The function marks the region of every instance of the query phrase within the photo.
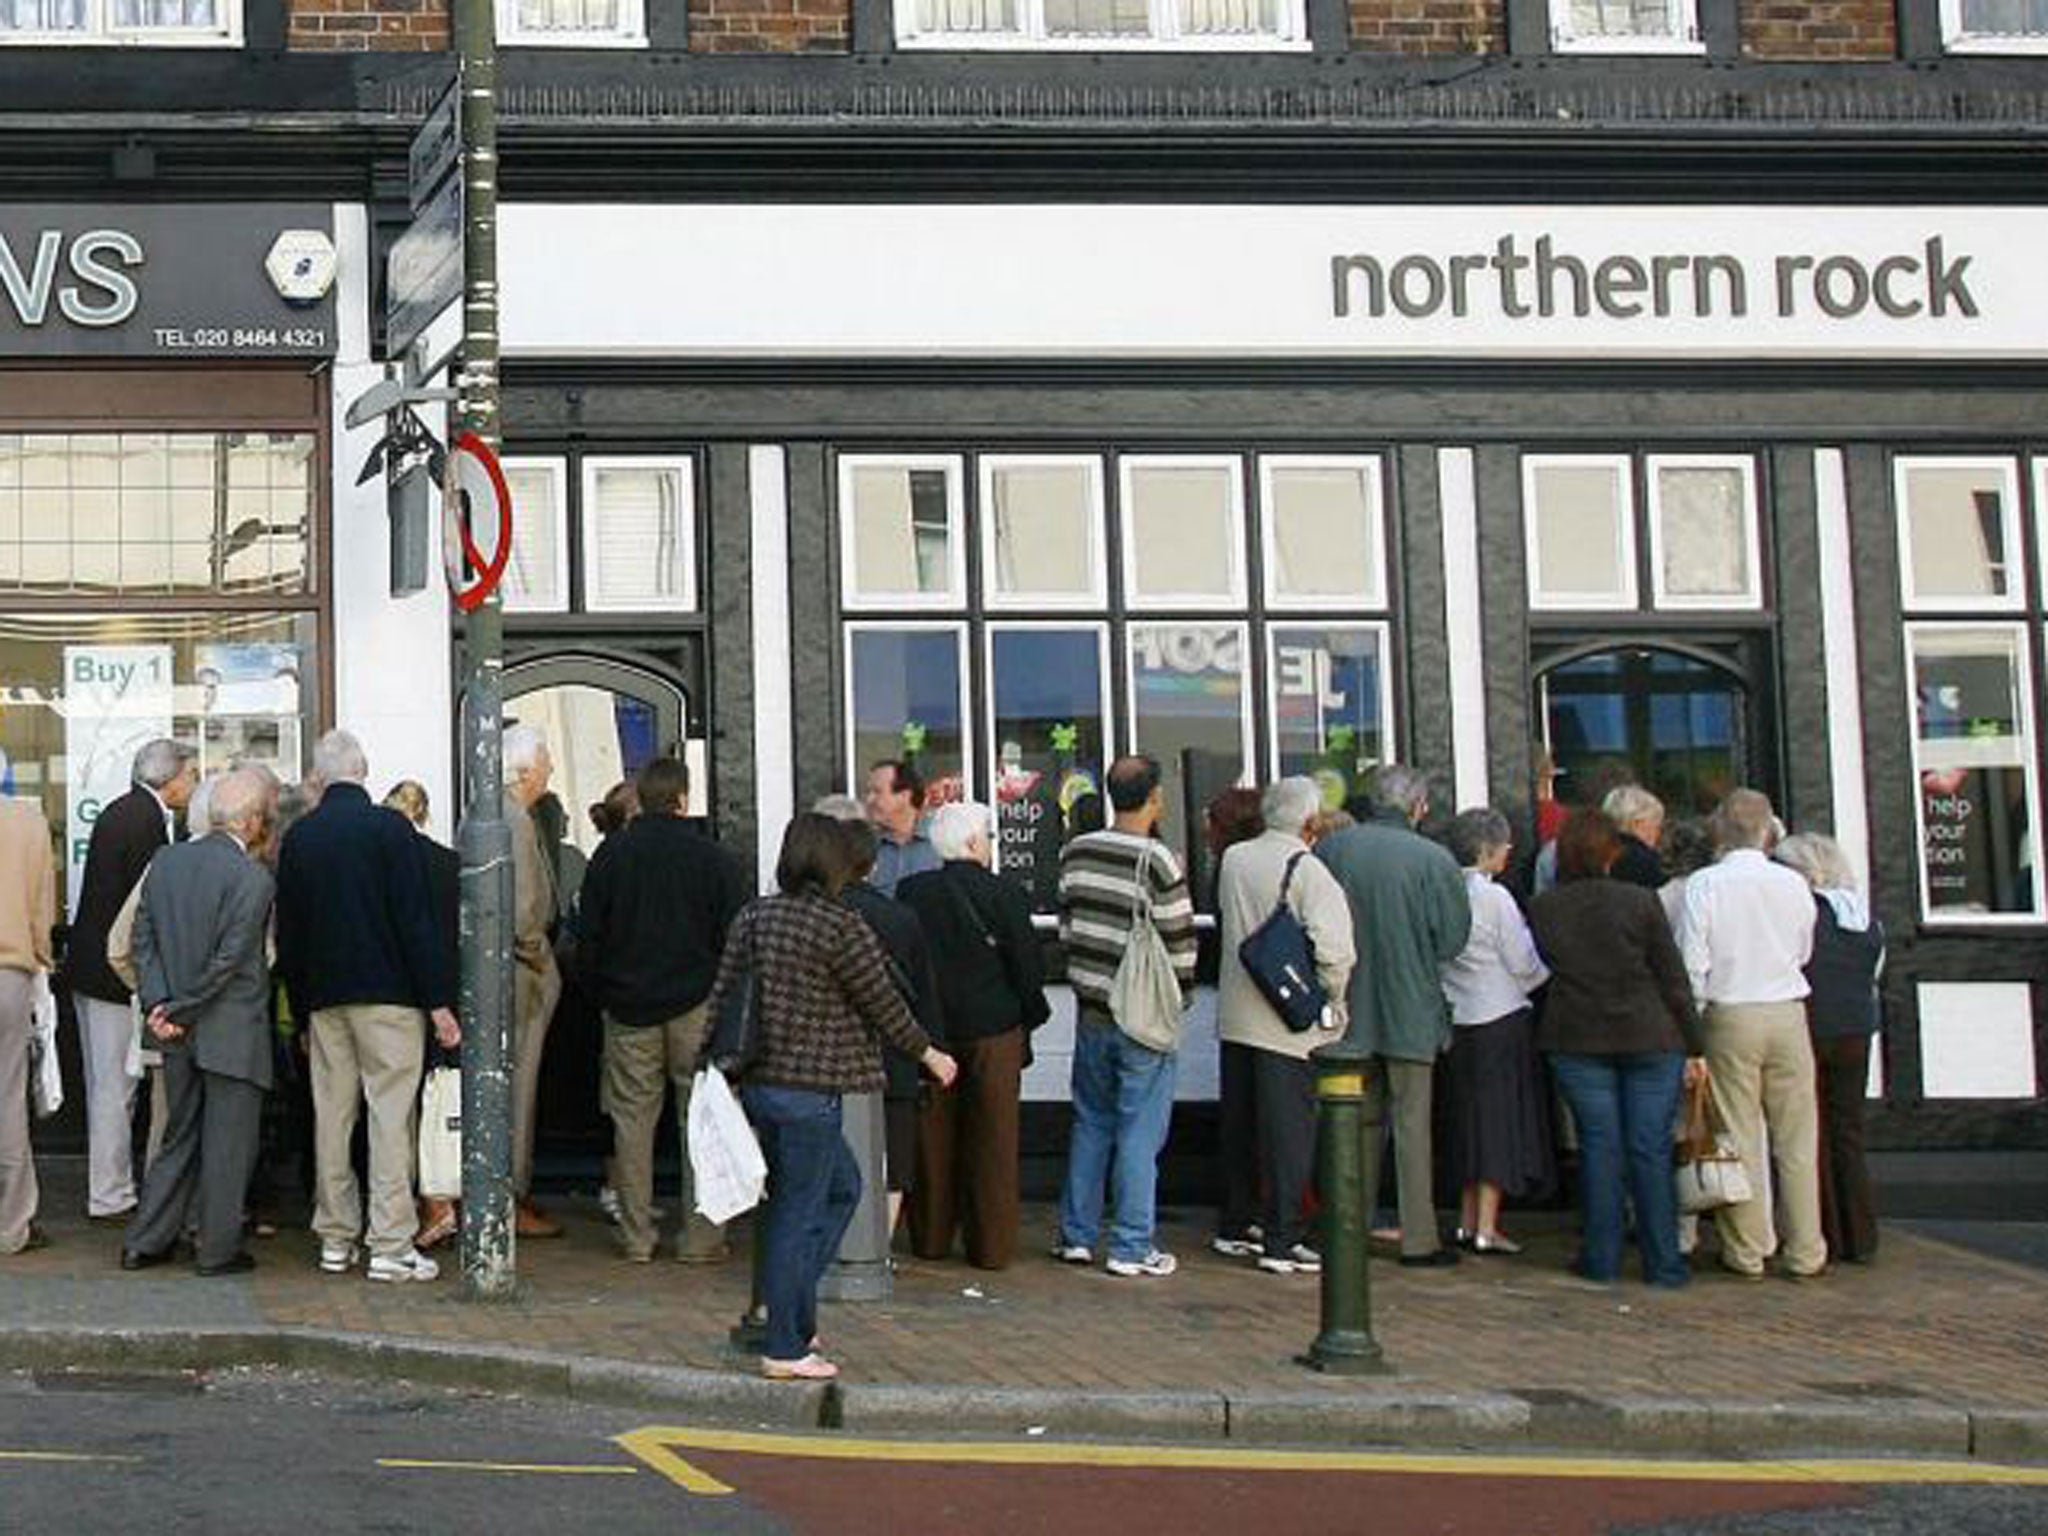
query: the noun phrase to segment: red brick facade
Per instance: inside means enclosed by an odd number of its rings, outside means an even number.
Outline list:
[[[1417,54],[1495,53],[1505,47],[1504,0],[1350,0],[1349,8],[1352,44],[1357,51]]]
[[[692,52],[778,53],[840,53],[849,50],[851,31],[851,0],[688,0],[686,31]]]
[[[288,48],[298,51],[337,50],[350,51],[439,51],[451,46],[449,0],[289,0]]]
[[[1742,0],[1740,11],[1741,48],[1744,55],[1761,59],[1816,60],[1842,59],[1875,60],[1893,59],[1897,54],[1897,0]]]

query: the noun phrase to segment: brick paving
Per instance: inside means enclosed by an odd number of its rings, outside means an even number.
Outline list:
[[[1838,1269],[1819,1282],[1743,1281],[1706,1269],[1685,1292],[1589,1288],[1565,1274],[1569,1232],[1528,1219],[1529,1252],[1425,1272],[1374,1262],[1375,1329],[1395,1372],[1375,1385],[1422,1393],[1554,1391],[1796,1403],[1900,1399],[1970,1407],[2036,1407],[2048,1402],[2048,1275],[1893,1228],[1876,1266]],[[744,1370],[724,1336],[746,1301],[747,1266],[630,1265],[614,1257],[594,1201],[561,1198],[549,1205],[569,1226],[565,1239],[521,1246],[519,1295],[503,1305],[468,1305],[453,1274],[430,1286],[381,1286],[317,1273],[311,1235],[295,1231],[253,1244],[262,1266],[248,1278],[202,1280],[171,1269],[130,1277],[116,1271],[119,1233],[68,1217],[45,1198],[51,1249],[0,1261],[0,1325],[156,1327],[283,1325],[520,1348],[649,1364]],[[1030,1207],[1025,1255],[1005,1274],[901,1259],[888,1303],[827,1305],[821,1326],[852,1381],[1075,1389],[1357,1391],[1352,1383],[1315,1376],[1292,1361],[1315,1331],[1319,1283],[1312,1277],[1271,1277],[1207,1251],[1207,1212],[1169,1213],[1162,1240],[1182,1258],[1181,1273],[1165,1281],[1122,1280],[1057,1264],[1039,1250],[1051,1212]]]

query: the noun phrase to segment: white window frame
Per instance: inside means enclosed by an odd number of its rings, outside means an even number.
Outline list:
[[[853,652],[855,636],[862,632],[903,633],[945,632],[953,635],[958,679],[958,703],[961,724],[962,780],[970,796],[977,781],[967,624],[964,620],[919,620],[863,619],[843,621],[841,650],[843,743],[848,793],[858,797],[863,789],[865,768],[856,760],[856,727]]]
[[[2027,604],[2027,581],[2020,521],[2020,483],[2016,458],[2005,455],[1928,455],[1899,456],[1893,463],[1894,524],[1902,604],[1905,612],[2002,615],[2022,612]],[[2001,533],[2007,558],[2016,568],[2008,572],[2007,595],[1976,597],[1945,595],[1923,597],[1916,589],[1910,538],[1910,507],[1907,486],[1911,471],[1922,468],[1994,471],[2001,479],[2002,503]]]
[[[218,0],[220,19],[213,27],[146,27],[116,28],[111,24],[112,0],[87,0],[87,24],[82,30],[28,30],[0,29],[0,46],[77,47],[139,46],[174,48],[239,48],[244,41],[242,0]]]
[[[1265,625],[1266,653],[1266,685],[1264,702],[1269,726],[1269,773],[1276,782],[1282,774],[1279,720],[1279,633],[1284,630],[1308,628],[1370,630],[1376,633],[1380,652],[1381,678],[1379,709],[1379,723],[1387,761],[1398,761],[1394,732],[1395,726],[1392,679],[1393,663],[1391,622],[1385,619],[1352,619],[1314,615],[1294,614],[1272,619]]]
[[[1528,600],[1531,611],[1562,612],[1623,612],[1636,610],[1640,603],[1637,565],[1635,486],[1631,454],[1566,454],[1538,453],[1521,456],[1521,484]],[[1605,468],[1617,477],[1620,490],[1620,551],[1622,587],[1613,593],[1545,593],[1539,586],[1541,568],[1536,483],[1541,469],[1552,468]]]
[[[977,470],[983,604],[989,611],[1052,610],[1083,612],[1100,610],[1107,605],[1108,576],[1105,537],[1105,479],[1100,456],[1075,454],[986,454],[979,456]],[[1077,593],[1037,592],[1004,593],[995,579],[996,559],[995,519],[992,515],[995,475],[1003,469],[1080,468],[1086,471],[1089,484],[1088,535],[1089,588]]]
[[[2035,702],[2027,622],[2021,619],[1907,621],[1905,625],[1904,679],[1914,808],[1916,884],[1921,921],[1931,927],[2041,927],[2048,924],[2048,891],[2044,891],[2044,874],[2039,856],[2041,803]],[[1939,913],[1932,909],[1925,858],[1926,835],[1924,798],[1919,788],[1923,768],[1917,706],[1917,637],[1922,634],[1964,634],[1999,632],[2010,636],[2016,661],[2015,682],[2020,714],[2021,766],[2026,777],[2028,824],[2038,853],[2031,869],[2033,911],[2026,913]]]
[[[2048,456],[2036,456],[2031,459],[2032,483],[2034,494],[2035,530],[2038,543],[2037,560],[2044,605],[2048,607],[2048,518],[2043,515],[2048,509]]]
[[[1150,32],[1144,36],[1056,37],[1046,35],[1043,0],[1017,0],[1018,28],[1013,31],[920,32],[917,28],[914,0],[894,0],[896,45],[904,50],[1045,51],[1112,52],[1133,51],[1218,52],[1306,52],[1313,46],[1307,30],[1305,0],[1279,0],[1280,30],[1272,34],[1184,35],[1180,29],[1179,0],[1149,0]]]
[[[2048,54],[2048,30],[2038,34],[2001,34],[1968,32],[1964,25],[1962,0],[1941,0],[1941,25],[1944,50],[1955,53],[2008,54]]]
[[[1138,454],[1121,456],[1118,464],[1120,553],[1125,604],[1132,613],[1193,612],[1226,614],[1244,611],[1247,605],[1245,481],[1242,457],[1234,454],[1197,454]],[[1222,594],[1171,593],[1144,595],[1137,590],[1138,563],[1132,525],[1134,472],[1151,469],[1222,469],[1229,473],[1228,537],[1230,561],[1229,590]]]
[[[1332,608],[1358,608],[1383,611],[1388,607],[1387,539],[1386,534],[1387,500],[1384,457],[1377,454],[1339,455],[1262,455],[1258,457],[1263,577],[1267,610],[1284,613],[1325,612]],[[1279,566],[1276,526],[1275,471],[1296,470],[1357,470],[1367,473],[1372,490],[1370,546],[1374,586],[1350,593],[1291,595],[1281,591],[1278,578]]]
[[[583,555],[583,610],[594,612],[695,612],[699,605],[697,559],[697,498],[694,461],[687,456],[587,455],[581,462],[581,502],[578,519]],[[672,607],[655,607],[603,597],[597,575],[602,544],[598,532],[598,475],[605,470],[675,473],[683,487],[681,539],[682,553],[682,590]]]
[[[964,514],[964,476],[962,456],[955,454],[843,454],[838,457],[836,522],[839,541],[840,600],[843,612],[907,611],[949,611],[967,607],[967,533]],[[854,506],[853,483],[857,470],[877,467],[907,470],[940,470],[945,474],[948,536],[947,590],[931,593],[862,594],[857,587],[856,544],[850,530]]]
[[[542,601],[523,595],[516,597],[509,591],[505,592],[503,606],[506,613],[566,613],[572,610],[572,583],[569,562],[569,529],[571,514],[568,502],[568,472],[566,459],[559,456],[507,456],[502,465],[508,471],[541,471],[552,481],[554,502],[559,514],[554,530],[555,562],[558,589],[551,600]],[[516,523],[521,516],[515,504],[513,515]]]
[[[1103,773],[1116,754],[1117,723],[1114,715],[1109,627],[1103,620],[1073,619],[1043,620],[989,620],[983,636],[984,691],[983,746],[990,776],[988,787],[990,805],[994,804],[994,778],[1000,759],[996,731],[996,682],[994,658],[995,640],[998,634],[1040,632],[1065,633],[1093,632],[1097,646],[1099,707],[1102,723]]]
[[[1761,609],[1763,602],[1759,496],[1755,457],[1748,454],[1652,454],[1645,456],[1645,476],[1649,518],[1650,563],[1654,606],[1661,610],[1697,610],[1728,611]],[[1671,595],[1665,588],[1663,511],[1660,474],[1665,469],[1737,470],[1743,485],[1744,548],[1748,583],[1742,593]]]
[[[528,30],[521,27],[518,16],[518,0],[496,0],[497,41],[504,46],[547,48],[610,49],[647,48],[645,0],[620,0],[619,24],[611,29],[570,30]]]
[[[1568,53],[1700,55],[1706,51],[1698,21],[1696,0],[1667,0],[1674,14],[1675,28],[1670,36],[1642,36],[1579,35],[1572,30],[1569,0],[1550,0],[1549,12],[1551,45],[1554,52]]]
[[[1250,670],[1250,626],[1248,620],[1206,616],[1181,619],[1148,614],[1131,618],[1124,626],[1123,659],[1125,666],[1123,737],[1125,754],[1137,754],[1143,750],[1139,743],[1139,720],[1136,700],[1137,674],[1134,658],[1134,632],[1141,628],[1199,627],[1207,629],[1229,629],[1236,632],[1244,664],[1241,673],[1239,724],[1241,769],[1235,785],[1248,786],[1255,782],[1256,764],[1253,713],[1256,702]]]

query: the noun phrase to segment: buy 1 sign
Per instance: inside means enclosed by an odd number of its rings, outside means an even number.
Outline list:
[[[443,541],[444,565],[453,603],[466,614],[480,607],[499,585],[509,560],[512,543],[512,498],[500,461],[489,445],[473,432],[459,432],[451,443],[443,489]],[[480,542],[479,533],[489,532],[488,542]]]

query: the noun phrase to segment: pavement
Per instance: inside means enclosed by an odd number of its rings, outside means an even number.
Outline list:
[[[569,1229],[562,1240],[521,1245],[517,1295],[488,1305],[466,1301],[452,1251],[438,1283],[394,1286],[318,1273],[311,1234],[296,1230],[251,1243],[260,1265],[252,1275],[203,1279],[184,1269],[119,1272],[119,1232],[84,1222],[80,1173],[63,1159],[41,1159],[48,1249],[0,1260],[0,1370],[138,1373],[270,1365],[660,1410],[676,1422],[890,1434],[1122,1438],[1201,1443],[1749,1456],[1844,1455],[2048,1464],[2048,1272],[1894,1224],[1875,1265],[1837,1267],[1819,1281],[1743,1280],[1703,1267],[1685,1291],[1592,1287],[1566,1273],[1572,1234],[1557,1218],[1527,1217],[1523,1256],[1472,1258],[1449,1270],[1406,1270],[1382,1255],[1371,1266],[1374,1328],[1390,1370],[1374,1377],[1322,1377],[1296,1362],[1317,1329],[1319,1281],[1273,1276],[1208,1251],[1208,1211],[1165,1212],[1161,1238],[1183,1265],[1169,1280],[1126,1280],[1058,1264],[1044,1253],[1051,1211],[1026,1207],[1024,1253],[1002,1274],[900,1257],[890,1301],[826,1306],[821,1328],[845,1375],[832,1387],[764,1383],[726,1338],[748,1297],[748,1266],[631,1265],[616,1257],[594,1199],[560,1195],[547,1204]]]

